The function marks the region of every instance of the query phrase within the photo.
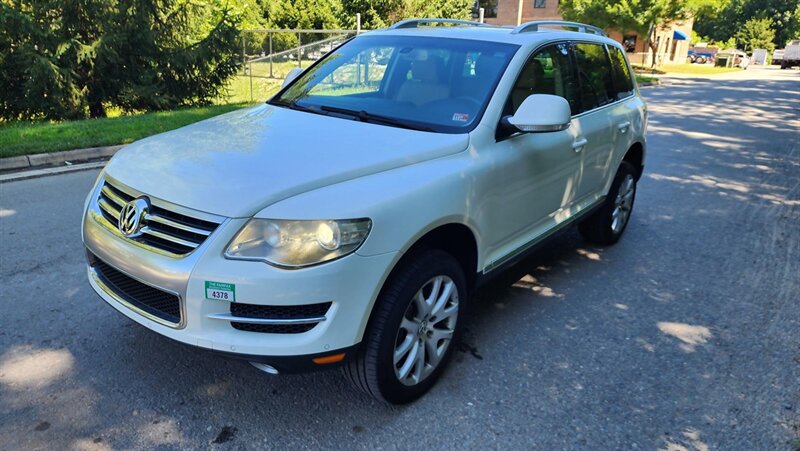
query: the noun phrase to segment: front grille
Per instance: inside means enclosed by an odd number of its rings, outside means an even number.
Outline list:
[[[180,300],[178,296],[163,291],[138,281],[117,270],[92,254],[89,254],[89,263],[103,284],[117,296],[141,310],[170,323],[179,324],[181,320]]]
[[[252,304],[232,303],[230,307],[232,317],[284,320],[309,320],[308,322],[287,324],[254,324],[242,322],[231,322],[232,327],[238,330],[263,333],[286,334],[295,334],[307,332],[315,327],[319,322],[319,318],[323,318],[331,306],[331,302],[293,306],[258,305]]]
[[[151,205],[145,215],[142,230],[142,235],[131,239],[173,255],[184,255],[192,251],[204,242],[207,237],[218,227],[220,223],[185,215],[157,205]],[[116,186],[106,179],[98,197],[98,204],[103,218],[107,221],[108,225],[116,229],[118,225],[120,212],[127,203],[136,198],[127,193],[120,186]]]

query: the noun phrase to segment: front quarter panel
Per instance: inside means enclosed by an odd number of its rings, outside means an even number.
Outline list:
[[[473,221],[474,194],[471,190],[475,185],[470,167],[475,163],[476,155],[466,151],[455,155],[409,166],[333,185],[284,200],[261,211],[256,217],[276,219],[346,219],[368,217],[373,221],[372,229],[365,243],[357,250],[358,254],[366,256],[406,250],[422,235],[440,225],[450,223],[464,224],[471,228],[479,241]]]
[[[476,159],[474,152],[463,152],[459,154],[401,168],[333,185],[287,199],[264,209],[255,217],[277,219],[331,219],[368,218],[372,219],[372,230],[364,243],[356,252],[357,256],[382,262],[380,267],[371,267],[370,271],[379,272],[381,277],[368,279],[365,274],[353,275],[366,282],[372,291],[362,316],[358,321],[357,336],[361,337],[367,325],[372,308],[386,279],[405,252],[425,234],[441,225],[452,223],[464,224],[472,230],[480,250],[480,236],[471,216],[475,205],[474,180],[470,170]],[[337,265],[336,261],[319,266]],[[357,279],[348,278],[349,283]]]

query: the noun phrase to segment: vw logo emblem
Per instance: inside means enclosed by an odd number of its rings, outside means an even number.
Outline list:
[[[118,230],[124,235],[129,238],[133,238],[141,235],[141,229],[144,225],[144,220],[150,207],[149,200],[145,197],[140,197],[129,202],[121,210],[118,222]]]

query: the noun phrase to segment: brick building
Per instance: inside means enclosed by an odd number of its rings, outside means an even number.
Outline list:
[[[659,63],[681,63],[686,62],[693,22],[693,18],[684,22],[659,26],[655,38],[658,46],[657,59]],[[476,0],[473,9],[473,16],[478,18],[478,8],[484,8],[484,16],[485,22],[498,25],[517,25],[519,16],[519,0]],[[632,63],[639,64],[650,61],[650,50],[647,44],[647,36],[640,36],[634,32],[623,34],[615,30],[607,30],[608,36],[623,44]],[[540,20],[562,20],[559,7],[560,0],[522,0],[522,9],[521,22]]]

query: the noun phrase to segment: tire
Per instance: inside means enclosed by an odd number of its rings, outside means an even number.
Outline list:
[[[637,171],[629,162],[623,161],[620,165],[605,200],[600,209],[584,220],[579,225],[579,231],[586,240],[592,243],[602,245],[610,245],[616,243],[622,236],[630,220],[635,199],[637,183]]]
[[[357,388],[381,401],[393,404],[404,404],[415,400],[427,392],[435,383],[445,369],[460,336],[467,303],[466,278],[459,262],[448,253],[435,249],[431,249],[411,254],[391,275],[377,300],[359,353],[356,358],[343,367],[343,372]],[[431,299],[430,303],[418,297],[419,293]],[[437,312],[437,301],[445,299]],[[419,354],[422,353],[422,365],[419,364]],[[437,296],[431,295],[438,286]],[[449,289],[449,296],[445,297],[445,291]]]
[[[701,56],[696,58],[695,63],[700,64],[704,64],[708,61],[707,60],[705,57]]]

